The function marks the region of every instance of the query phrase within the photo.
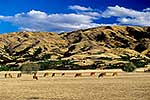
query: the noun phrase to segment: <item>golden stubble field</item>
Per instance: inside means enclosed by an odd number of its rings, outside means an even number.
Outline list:
[[[106,77],[105,75],[102,79],[97,77],[99,73],[97,72],[95,76],[91,76],[89,75],[90,71],[85,73],[83,72],[82,71],[83,75],[82,77],[74,77],[75,72],[66,72],[65,76],[61,76],[60,72],[56,73],[56,77],[51,77],[51,75],[47,77],[43,77],[44,72],[39,72],[37,75],[39,79],[40,80],[36,80],[32,79],[32,75],[28,74],[24,74],[19,78],[15,78],[17,72],[11,72],[13,76],[13,78],[4,78],[4,73],[7,73],[5,72],[0,72],[0,100],[150,100],[150,73],[138,72],[127,73],[123,72],[119,72],[117,76],[111,76],[111,73],[108,73]]]

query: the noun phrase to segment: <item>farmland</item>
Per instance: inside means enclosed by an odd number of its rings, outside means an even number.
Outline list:
[[[99,71],[96,71],[96,73],[94,76],[90,76],[89,72],[93,72],[89,70],[90,71],[83,72],[85,71],[79,71],[82,72],[82,76],[78,77],[74,77],[75,73],[79,72],[77,71],[49,71],[50,75],[46,77],[42,77],[45,72],[37,72],[38,80],[35,80],[31,77],[34,75],[28,74],[22,74],[22,77],[18,78],[16,78],[16,76],[18,72],[9,72],[12,74],[13,78],[4,78],[4,73],[9,73],[7,72],[0,72],[0,100],[150,100],[150,73],[138,72],[126,73],[119,70],[117,76],[111,76],[112,73],[108,72],[106,76],[99,78],[98,79]],[[54,72],[57,74],[53,77],[50,77],[52,72]],[[64,76],[60,76],[62,72],[66,72]]]

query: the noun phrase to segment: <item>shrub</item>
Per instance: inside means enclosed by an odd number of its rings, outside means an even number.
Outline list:
[[[7,66],[1,65],[0,66],[0,71],[9,71],[9,68]]]
[[[72,60],[65,60],[57,59],[59,60],[51,61],[53,60],[49,61],[48,60],[46,61],[39,62],[40,68],[40,70],[51,69],[61,69],[59,70],[65,69],[63,70],[72,69],[79,69],[79,66],[73,63],[75,62]]]
[[[9,71],[19,71],[19,68],[17,67],[13,67],[9,68]]]
[[[138,61],[140,62],[136,62],[134,63],[137,68],[144,67],[147,63],[148,62],[144,62]]]
[[[18,71],[20,69],[17,67],[11,67],[3,65],[0,65],[0,71]]]
[[[98,54],[103,54],[104,52],[97,51],[99,52],[95,53],[95,54],[100,55]]]
[[[40,70],[40,65],[36,63],[25,63],[27,64],[23,64],[21,67],[21,71],[24,73],[28,74],[32,74],[32,73]]]
[[[54,62],[56,61],[50,61],[46,60],[48,61],[42,61],[38,63],[40,66],[40,70],[55,69],[55,67],[57,67],[55,63]]]
[[[133,72],[136,68],[136,66],[131,62],[130,62],[126,64],[122,67],[123,72],[124,71],[129,72]]]
[[[123,55],[120,56],[123,61],[129,61],[130,60],[130,56],[127,54]]]
[[[42,56],[42,60],[47,60],[51,58],[51,54],[45,54]]]

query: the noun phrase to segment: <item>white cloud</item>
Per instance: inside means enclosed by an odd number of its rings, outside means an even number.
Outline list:
[[[77,11],[77,13],[84,15],[95,17],[95,20],[96,18],[97,20],[96,16],[97,17],[101,16],[100,12],[96,9],[92,9],[91,7],[86,8],[88,7],[85,7],[77,5],[72,5],[74,6],[69,6],[68,8],[74,11]]]
[[[88,11],[92,10],[93,9],[89,7],[87,8],[82,6],[76,5],[72,5],[74,6],[69,6],[69,9],[75,10]]]
[[[145,8],[147,9],[143,9],[143,11],[148,12],[150,12],[150,8]]]
[[[93,9],[89,7],[88,8],[75,5],[76,6],[69,6],[70,10],[72,8],[72,10],[79,10],[79,9],[81,10],[73,13],[63,14],[56,13],[58,14],[48,14],[44,12],[40,11],[32,10],[28,12],[24,13],[20,13],[16,14],[13,16],[6,16],[0,15],[0,20],[2,21],[6,21],[18,26],[20,30],[31,31],[51,31],[55,32],[70,31],[74,30],[81,29],[89,28],[98,26],[123,25],[133,25],[150,26],[150,12],[148,12],[149,8],[143,9],[143,11],[137,11],[135,10],[122,7],[121,7],[117,5],[113,7],[106,7],[108,8],[104,11],[99,11],[95,9]],[[110,24],[96,23],[95,20],[101,20],[101,18],[110,19],[112,18],[110,17],[116,17],[116,20],[114,20],[114,23]]]
[[[20,27],[19,30],[24,31],[29,31],[33,32],[38,31],[36,29],[28,28]]]
[[[150,19],[149,15],[150,17],[150,12],[146,12],[138,11],[122,7],[121,7],[117,5],[114,7],[108,7],[102,14],[103,17],[106,18],[115,17],[118,19],[116,20],[120,22],[120,24],[126,24],[135,25],[146,26],[150,26]]]
[[[90,16],[95,17],[96,20],[98,16],[99,17],[102,15],[98,12],[82,12],[83,15],[87,15]]]
[[[20,13],[13,16],[0,16],[0,20],[1,20],[13,23],[13,24],[18,25],[20,30],[33,31],[53,31],[57,32],[66,31],[70,31],[79,29],[83,28],[87,28],[99,26],[99,24],[94,23],[93,20],[95,20],[95,16],[90,16],[88,13],[87,15],[85,14],[69,13],[71,14],[47,14],[44,12],[32,10],[30,12],[24,13]]]
[[[113,16],[124,17],[129,17],[127,16],[131,17],[135,17],[140,15],[141,16],[140,14],[142,13],[131,9],[126,9],[128,8],[121,7],[117,5],[114,7],[108,7],[107,10],[106,9],[103,13],[103,17],[109,17]]]

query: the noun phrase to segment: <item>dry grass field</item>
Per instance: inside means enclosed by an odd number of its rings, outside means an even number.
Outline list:
[[[127,73],[123,72],[119,72],[117,76],[111,76],[112,73],[108,73],[107,76],[102,77],[98,79],[99,72],[96,72],[94,76],[90,76],[90,71],[88,72],[80,71],[82,72],[82,76],[78,77],[74,77],[75,73],[77,73],[77,71],[73,72],[65,71],[65,74],[66,75],[61,76],[62,72],[64,72],[64,71],[55,71],[55,76],[51,78],[52,72],[53,71],[50,71],[48,76],[44,77],[43,78],[44,72],[37,72],[38,80],[33,79],[32,76],[34,75],[26,74],[22,74],[22,77],[18,78],[16,78],[17,74],[16,73],[18,72],[9,72],[12,73],[13,78],[5,78],[4,75],[7,72],[0,72],[0,100],[150,100],[150,73],[138,72]]]

